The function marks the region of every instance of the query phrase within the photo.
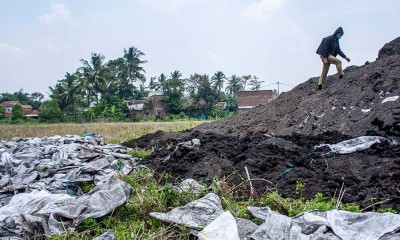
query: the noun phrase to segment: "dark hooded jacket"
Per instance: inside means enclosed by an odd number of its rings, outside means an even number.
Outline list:
[[[322,57],[326,58],[330,55],[334,56],[335,58],[338,54],[339,55],[344,58],[346,58],[346,56],[341,50],[339,45],[339,41],[336,36],[339,33],[344,33],[342,27],[339,27],[334,33],[333,35],[324,38],[321,43],[316,52],[318,54]]]

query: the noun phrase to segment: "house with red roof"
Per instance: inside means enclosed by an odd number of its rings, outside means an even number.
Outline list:
[[[22,106],[23,110],[24,118],[33,118],[38,117],[38,110],[33,110],[31,105],[24,105],[22,104],[18,101],[6,101],[0,104],[5,108],[5,116],[7,117],[11,117],[12,113],[12,109],[16,104],[20,104]]]

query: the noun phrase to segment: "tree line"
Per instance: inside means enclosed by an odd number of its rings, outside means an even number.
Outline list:
[[[146,55],[135,47],[124,49],[121,57],[107,61],[102,53],[92,53],[88,60],[80,59],[81,66],[73,72],[67,72],[64,77],[53,86],[49,87],[49,92],[51,107],[58,107],[64,119],[68,121],[86,121],[95,118],[112,118],[118,120],[125,119],[129,111],[124,101],[142,99],[146,98],[151,91],[161,91],[166,95],[162,100],[168,114],[183,114],[193,117],[197,117],[201,114],[220,117],[237,112],[237,104],[234,94],[245,89],[259,90],[262,82],[256,76],[248,75],[241,76],[235,75],[228,77],[220,70],[212,75],[195,73],[184,79],[182,73],[176,70],[167,75],[163,73],[146,80],[144,65],[148,62],[142,58]],[[220,109],[218,102],[227,102],[227,109]],[[31,94],[32,98],[38,94]],[[151,106],[150,102],[145,106]],[[28,103],[24,99],[23,103]]]

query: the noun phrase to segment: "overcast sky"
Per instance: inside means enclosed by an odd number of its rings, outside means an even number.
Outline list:
[[[296,85],[320,74],[321,62],[315,52],[322,38],[333,33],[337,27],[343,26],[345,34],[341,41],[341,49],[353,60],[350,64],[361,65],[376,58],[378,51],[382,46],[400,35],[400,0],[337,0],[333,1],[321,0],[119,0],[113,1],[83,0],[0,0],[0,92],[13,92],[22,89],[27,92],[48,92],[48,86],[52,86],[68,72],[74,72],[80,65],[79,58],[89,59],[91,52],[102,53],[108,61],[122,56],[124,48],[134,46],[146,54],[144,59],[149,61],[144,66],[148,77],[179,70],[185,78],[194,73],[211,74],[221,70],[228,76],[235,74],[241,75],[248,74],[255,75],[265,82],[264,86],[278,81],[291,85]],[[335,73],[332,67],[330,74]]]

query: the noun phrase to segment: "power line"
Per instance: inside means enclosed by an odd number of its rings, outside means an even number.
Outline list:
[[[264,86],[266,87],[274,85],[278,85],[278,96],[280,93],[280,85],[288,86],[289,87],[294,88],[294,86],[284,83],[277,81],[277,82]]]

